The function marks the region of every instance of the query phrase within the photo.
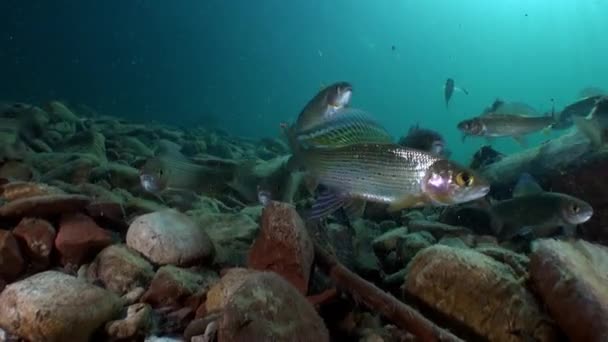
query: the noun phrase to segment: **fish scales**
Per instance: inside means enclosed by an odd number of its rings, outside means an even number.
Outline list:
[[[438,158],[422,152],[392,145],[372,144],[357,144],[334,149],[317,149],[307,153],[311,171],[327,186],[340,189],[352,195],[369,199],[375,199],[387,203],[395,200],[405,194],[417,194],[421,192],[421,182],[427,170]]]

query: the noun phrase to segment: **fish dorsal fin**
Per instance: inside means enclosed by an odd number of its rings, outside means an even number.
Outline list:
[[[520,197],[528,195],[536,194],[544,192],[542,188],[529,173],[522,173],[513,191],[512,197]]]
[[[506,103],[504,101],[500,99],[496,99],[493,103],[491,107],[490,108],[490,112],[494,112],[496,111]]]

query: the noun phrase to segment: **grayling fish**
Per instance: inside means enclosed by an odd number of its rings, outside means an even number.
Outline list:
[[[563,193],[547,192],[540,187],[529,174],[522,174],[513,191],[513,198],[492,204],[490,211],[493,230],[501,240],[508,240],[519,235],[531,235],[535,237],[545,237],[555,234],[561,228],[566,235],[573,235],[577,226],[589,220],[593,214],[593,208],[585,201]]]
[[[431,153],[399,146],[395,144],[353,144],[344,147],[325,149],[311,149],[302,151],[301,155],[304,164],[315,180],[332,191],[327,195],[317,198],[311,217],[321,217],[327,215],[340,208],[360,207],[361,200],[389,204],[388,211],[427,205],[443,206],[470,201],[485,196],[489,190],[488,182],[473,171]]]
[[[303,130],[316,125],[320,122],[335,114],[335,112],[347,106],[350,102],[352,95],[352,85],[347,82],[337,82],[322,89],[307,103],[298,116],[295,126]]]
[[[468,136],[476,136],[489,138],[502,137],[513,137],[520,145],[525,145],[524,136],[535,132],[542,131],[547,132],[555,122],[554,115],[549,116],[529,115],[537,112],[526,104],[514,102],[507,104],[497,99],[492,106],[484,111],[482,115],[459,122],[457,126],[459,130],[463,132],[463,140]]]

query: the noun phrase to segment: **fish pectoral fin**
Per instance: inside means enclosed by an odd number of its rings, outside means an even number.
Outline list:
[[[522,136],[517,135],[512,137],[521,147],[526,147],[527,145],[527,143],[524,137]]]
[[[316,197],[308,215],[307,219],[320,219],[325,217],[331,214],[344,206],[344,205],[351,200],[343,194],[327,189],[325,189],[319,193]]]
[[[344,203],[343,207],[349,219],[353,220],[354,219],[362,217],[366,207],[366,201],[362,199],[354,198],[350,199],[349,199]]]
[[[402,197],[391,203],[387,209],[388,212],[395,212],[404,209],[418,207],[425,205],[429,202],[428,198],[424,195],[407,195]]]

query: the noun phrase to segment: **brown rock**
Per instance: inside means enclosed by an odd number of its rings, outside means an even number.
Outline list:
[[[0,327],[11,333],[31,341],[88,341],[92,333],[119,313],[122,306],[120,299],[110,292],[69,275],[54,271],[45,271],[7,286],[0,295]]]
[[[22,198],[6,203],[0,207],[0,217],[42,217],[46,216],[79,211],[83,209],[90,202],[90,198],[86,196],[70,194],[56,194],[52,195],[45,195]]]
[[[293,206],[285,203],[273,202],[264,208],[261,219],[262,227],[250,251],[248,262],[249,267],[258,270],[273,271],[285,278],[303,294],[307,293],[309,278],[314,257],[314,246],[303,222]]]
[[[200,273],[186,269],[176,267],[171,265],[160,267],[154,277],[147,292],[143,296],[141,301],[151,304],[154,307],[180,307],[186,299],[202,289],[205,293],[212,284],[218,280],[217,275],[213,272],[209,271],[204,273]]]
[[[528,338],[540,341],[555,341],[556,331],[542,311],[532,294],[521,285],[511,268],[489,257],[474,250],[435,245],[419,252],[409,264],[404,289],[407,293],[417,297],[429,306],[461,325],[467,326],[473,332],[486,339],[493,341],[522,341]]]
[[[107,333],[110,336],[117,339],[134,339],[138,338],[142,339],[150,333],[154,326],[154,318],[152,309],[149,305],[142,303],[137,303],[129,306],[127,309],[127,315],[124,319],[108,322],[105,327]]]
[[[577,241],[561,241],[550,239],[536,240],[533,246],[533,251],[530,261],[530,276],[533,283],[553,317],[572,341],[608,341],[608,248],[581,240]]]
[[[14,180],[27,181],[31,179],[33,174],[31,168],[26,164],[20,161],[14,161],[10,160],[3,164],[0,168],[0,177],[5,179]]]
[[[147,288],[154,275],[154,270],[152,265],[135,251],[122,244],[120,245],[111,245],[102,250],[95,258],[88,268],[87,277],[89,281],[99,281],[108,289],[118,294],[122,295],[136,288],[141,287]]]
[[[55,240],[55,245],[61,256],[63,265],[80,265],[86,261],[102,249],[112,243],[112,238],[109,232],[101,228],[89,217],[83,214],[71,214],[62,216],[59,226],[59,231]]]
[[[182,266],[188,266],[212,262],[215,250],[213,243],[207,234],[204,228],[195,223],[190,217],[174,209],[166,209],[136,217],[130,225],[126,237],[126,242],[129,247],[136,250],[153,262],[161,265],[172,264]]]
[[[244,283],[232,294],[224,308],[224,312],[219,324],[218,340],[223,342],[242,341],[315,341],[320,342],[329,341],[329,334],[322,319],[318,315],[310,303],[288,282],[274,272],[260,272],[248,276]]]
[[[197,317],[202,317],[204,314],[222,310],[231,296],[244,282],[251,274],[257,273],[257,271],[243,268],[231,268],[224,273],[219,281],[212,286],[207,293],[207,298],[205,304],[201,306],[197,312]]]
[[[24,218],[12,232],[25,248],[24,249],[32,264],[33,270],[40,270],[48,268],[50,255],[53,249],[56,232],[53,226],[47,221],[42,219],[28,218]]]
[[[89,204],[86,208],[87,214],[92,217],[96,218],[100,218],[107,219],[111,221],[123,221],[126,216],[124,208],[122,204],[117,202],[107,201],[97,201]]]
[[[0,277],[8,281],[15,279],[25,268],[25,261],[24,261],[16,239],[10,231],[0,230]]]

